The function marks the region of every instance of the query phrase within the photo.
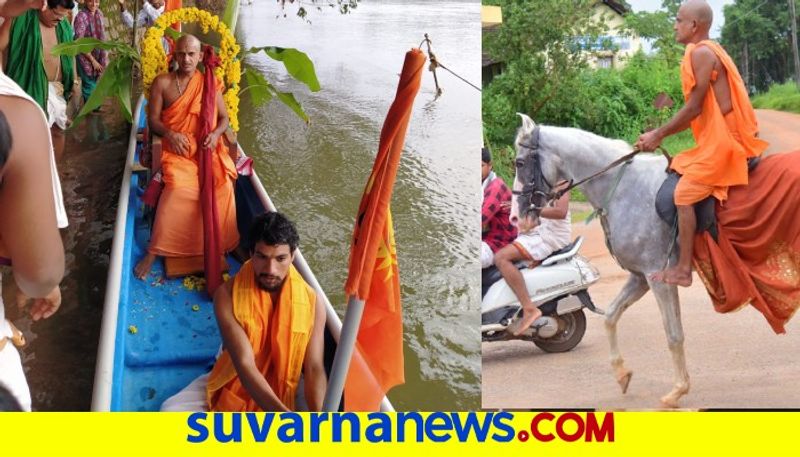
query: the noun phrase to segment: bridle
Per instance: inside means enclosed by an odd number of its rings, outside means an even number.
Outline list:
[[[527,141],[519,143],[519,147],[526,149],[530,151],[526,158],[522,159],[516,159],[515,164],[518,175],[520,169],[525,169],[527,166],[533,170],[532,180],[523,184],[522,190],[513,190],[512,194],[520,197],[527,198],[527,204],[522,206],[526,207],[525,214],[532,210],[537,213],[543,209],[551,201],[556,194],[553,190],[553,187],[544,175],[541,165],[541,158],[539,154],[540,132],[540,128],[537,124]]]

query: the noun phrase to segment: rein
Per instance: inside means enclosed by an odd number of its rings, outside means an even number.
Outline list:
[[[626,169],[636,155],[644,151],[634,147],[632,151],[617,159],[597,172],[576,182],[572,179],[564,189],[554,190],[553,186],[544,178],[539,155],[539,126],[537,125],[531,135],[530,140],[526,143],[520,143],[520,146],[531,150],[530,160],[532,160],[533,176],[531,182],[524,184],[522,191],[513,191],[513,195],[530,195],[529,208],[540,209],[559,199],[565,194],[576,187],[593,179],[621,165],[615,176],[612,184],[606,193],[603,203],[587,217],[586,224],[590,223],[595,217],[599,216],[604,233],[606,245],[613,258],[620,264],[614,253],[608,236],[609,230],[606,217],[607,213],[606,209],[610,203]],[[660,146],[656,149],[661,152],[667,160],[667,171],[669,171],[672,159],[665,149]],[[533,201],[534,195],[539,195],[544,198],[543,206],[537,206]],[[525,165],[521,160],[516,163],[518,169]],[[548,186],[549,192],[544,191],[543,184]],[[672,248],[666,257],[668,262]]]
[[[570,180],[570,184],[566,188],[552,193],[552,200],[557,200],[566,193],[584,183],[589,181],[606,172],[624,163],[628,163],[638,154],[645,151],[634,148],[631,152],[617,159],[599,171],[587,177],[576,182]],[[667,159],[667,170],[670,169],[672,158],[663,147],[660,146],[656,149],[661,152],[663,156]]]
[[[512,195],[531,195],[531,202],[530,207],[536,209],[540,209],[545,206],[538,207],[532,202],[534,194],[541,194],[546,200],[545,205],[560,199],[563,195],[582,184],[591,180],[599,176],[620,165],[630,163],[635,156],[643,151],[635,148],[629,153],[615,160],[605,167],[597,172],[576,182],[572,179],[565,188],[558,190],[553,190],[553,186],[545,178],[541,169],[541,164],[539,160],[539,126],[537,125],[532,133],[531,138],[528,143],[522,143],[519,145],[531,150],[534,169],[534,174],[532,182],[524,184],[522,191],[512,191]],[[657,148],[667,160],[667,171],[670,167],[672,158],[664,148],[660,146]],[[615,184],[606,199],[605,207],[610,200],[616,186]],[[541,184],[546,184],[551,192],[545,192],[542,188]],[[622,173],[626,167],[623,167],[617,177],[616,182],[618,184]],[[519,169],[520,164],[516,163]]]

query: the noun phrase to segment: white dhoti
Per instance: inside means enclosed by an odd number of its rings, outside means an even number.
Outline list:
[[[209,373],[205,373],[197,378],[181,391],[164,401],[160,410],[163,412],[199,412],[208,411],[207,396],[207,386]]]
[[[0,350],[0,383],[13,395],[24,411],[31,411],[31,398],[29,388],[26,381],[19,353],[16,347],[12,344],[11,339],[14,333],[9,323],[5,318],[3,301],[2,300],[2,278],[0,275],[0,346],[3,346]]]
[[[532,260],[540,261],[545,259],[554,252],[568,245],[571,241],[571,215],[569,211],[564,219],[553,219],[541,218],[541,224],[530,231],[525,233],[520,233],[513,243],[518,249],[522,249],[528,253]]]
[[[165,412],[208,412],[207,393],[207,388],[209,373],[205,373],[194,380],[186,387],[174,395],[165,400],[161,407],[160,411]],[[308,409],[304,394],[304,384],[302,374],[298,383],[295,403],[297,411],[307,411]]]
[[[57,227],[60,229],[68,227],[68,219],[63,197],[61,186],[54,155],[52,151],[52,143],[51,146],[51,151],[49,155],[51,180],[55,204]]]
[[[48,84],[49,90],[47,102],[47,111],[49,127],[51,127],[55,124],[62,130],[66,129],[68,120],[67,113],[67,103],[64,96],[64,89],[61,83],[50,81]]]
[[[487,243],[482,241],[481,244],[481,249],[480,258],[481,268],[488,268],[494,264],[494,253],[491,248]]]

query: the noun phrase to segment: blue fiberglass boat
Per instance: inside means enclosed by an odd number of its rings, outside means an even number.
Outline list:
[[[221,342],[213,310],[213,304],[204,290],[199,290],[193,277],[172,279],[165,278],[163,261],[155,262],[151,273],[144,282],[133,276],[134,265],[144,253],[149,241],[150,227],[140,198],[147,178],[146,172],[135,171],[142,145],[141,134],[146,124],[145,101],[140,98],[135,111],[120,194],[109,268],[93,393],[92,411],[158,411],[163,401],[187,385],[195,378],[212,367]],[[240,176],[236,183],[235,195],[239,230],[244,233],[253,217],[267,210],[276,210],[254,171],[251,176]],[[326,305],[325,365],[329,371],[341,329],[341,321],[299,250],[294,265]],[[230,274],[234,274],[241,265],[229,255]],[[391,405],[385,397],[380,409],[391,410]]]

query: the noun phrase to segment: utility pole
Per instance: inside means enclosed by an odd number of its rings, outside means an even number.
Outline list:
[[[797,26],[796,21],[795,0],[788,0],[791,20],[792,44],[792,48],[794,64],[794,79],[797,87],[800,88],[800,56],[798,56]]]

